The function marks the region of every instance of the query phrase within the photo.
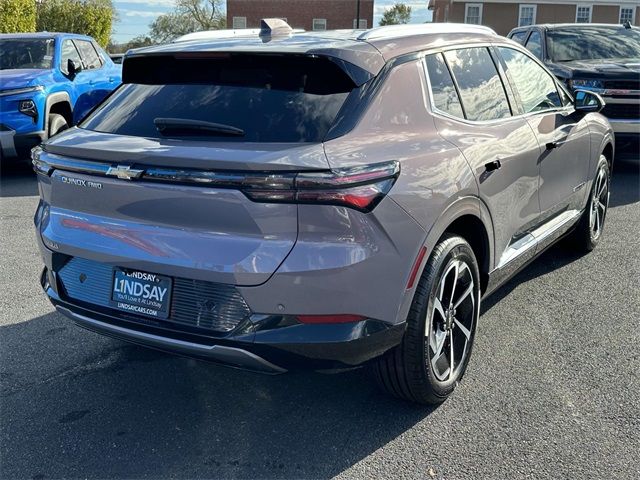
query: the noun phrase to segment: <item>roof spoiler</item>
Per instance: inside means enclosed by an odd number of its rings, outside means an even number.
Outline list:
[[[277,18],[266,18],[261,20],[261,26],[259,36],[264,37],[288,36],[293,33],[292,27],[285,21],[281,19]]]

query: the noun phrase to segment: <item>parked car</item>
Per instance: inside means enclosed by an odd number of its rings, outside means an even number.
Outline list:
[[[633,154],[634,158],[640,159],[640,29],[631,25],[591,24],[560,24],[558,25],[537,25],[517,28],[508,33],[510,38],[524,45],[538,58],[543,61],[550,70],[573,91],[577,88],[586,89],[596,92],[604,98],[606,105],[602,112],[609,120],[615,132],[617,151]]]
[[[92,38],[81,35],[47,32],[22,34],[0,34],[0,158],[27,157],[30,149],[50,137],[72,125],[108,95],[121,81],[121,72]]]
[[[123,59],[124,57],[124,53],[111,53],[113,54],[109,54],[109,56],[114,63],[117,64],[122,64]]]
[[[384,390],[415,402],[441,402],[451,394],[468,365],[480,312],[480,301],[564,235],[573,234],[573,248],[588,252],[601,241],[609,197],[609,179],[614,155],[612,131],[597,94],[578,89],[575,101],[550,72],[523,47],[480,26],[435,24],[275,36],[167,44],[127,53],[122,86],[79,125],[51,139],[32,153],[42,196],[34,220],[45,268],[40,283],[56,309],[84,328],[152,347],[270,374],[298,369],[341,370],[367,364]]]

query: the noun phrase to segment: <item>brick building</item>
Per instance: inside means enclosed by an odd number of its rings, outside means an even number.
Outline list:
[[[493,28],[498,34],[505,35],[513,28],[532,24],[551,23],[572,23],[576,22],[591,23],[608,23],[617,24],[629,20],[633,25],[640,26],[640,7],[637,0],[535,0],[531,1],[497,0],[486,1],[482,0],[429,0],[429,7],[433,12],[433,22],[473,23],[482,24]]]
[[[356,16],[358,0],[227,0],[227,22],[228,28],[258,28],[261,18],[283,18],[294,28],[301,28],[307,30],[352,29],[356,27]],[[360,0],[360,28],[372,28],[373,20],[374,0]]]

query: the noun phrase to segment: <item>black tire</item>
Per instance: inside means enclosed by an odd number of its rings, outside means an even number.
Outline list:
[[[52,113],[49,115],[47,133],[49,138],[50,138],[59,133],[69,128],[69,126],[66,120],[63,115]]]
[[[408,317],[404,338],[400,345],[374,361],[370,367],[376,382],[382,389],[395,396],[406,400],[423,404],[438,404],[448,398],[464,375],[471,354],[480,308],[480,289],[479,270],[475,256],[469,244],[462,237],[446,234],[435,247],[426,265],[416,289]],[[467,293],[459,307],[460,313],[447,307],[444,315],[440,313],[446,303],[439,299],[451,278],[451,267],[456,275],[455,265],[464,264],[467,268],[460,268],[460,291]],[[440,352],[449,347],[443,347],[449,338],[453,338],[454,358],[453,374],[447,377],[446,372],[438,372],[441,356],[433,359],[431,345],[440,343]],[[456,366],[455,350],[461,346],[460,337],[463,341],[461,360]],[[449,335],[445,332],[448,324],[453,325]],[[454,315],[460,316],[461,321],[452,321]],[[466,331],[456,325],[466,323]],[[451,281],[452,290],[455,296],[456,288]],[[445,331],[440,332],[440,323]],[[457,327],[458,333],[452,333]]]
[[[609,202],[610,184],[610,171],[608,162],[605,156],[601,154],[589,197],[587,205],[577,226],[570,238],[570,243],[573,248],[581,252],[590,252],[597,246],[602,237]],[[597,196],[599,200],[598,208],[594,202]],[[599,223],[599,228],[595,229],[595,222],[597,219]],[[594,208],[598,209],[598,214],[596,218]]]

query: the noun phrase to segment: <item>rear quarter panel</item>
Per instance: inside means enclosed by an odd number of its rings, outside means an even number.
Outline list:
[[[490,220],[481,211],[476,181],[464,157],[456,147],[442,138],[436,130],[433,119],[427,112],[427,94],[424,68],[418,59],[394,67],[354,130],[344,136],[326,143],[325,148],[328,160],[332,168],[378,163],[397,159],[401,165],[401,173],[388,197],[419,224],[424,231],[422,235],[414,234],[404,242],[403,248],[407,248],[410,252],[404,260],[406,265],[389,265],[390,269],[400,268],[408,272],[423,245],[427,248],[422,267],[426,262],[431,251],[446,228],[456,218],[464,214],[472,214],[484,220]],[[411,303],[414,289],[405,291],[406,281],[399,285],[388,285],[404,295],[398,313],[398,321],[405,318]]]

